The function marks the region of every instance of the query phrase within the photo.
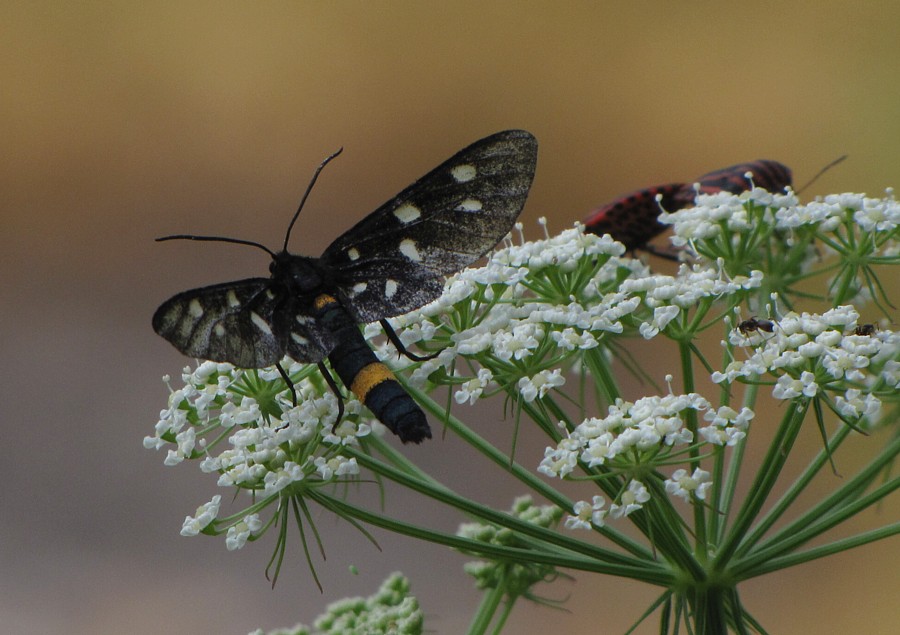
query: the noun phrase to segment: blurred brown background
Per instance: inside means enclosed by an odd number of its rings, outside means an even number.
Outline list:
[[[241,237],[276,246],[315,165],[341,145],[345,154],[324,173],[294,234],[293,250],[316,255],[343,230],[465,144],[500,129],[522,127],[536,134],[541,145],[538,174],[523,219],[531,236],[539,236],[534,220],[544,214],[556,232],[617,194],[659,182],[692,179],[707,170],[760,157],[790,164],[799,183],[843,152],[851,156],[804,195],[863,190],[875,196],[900,183],[897,149],[900,138],[900,3],[780,2],[725,5],[717,2],[437,3],[5,2],[0,9],[0,102],[2,231],[0,304],[2,439],[0,537],[0,630],[4,633],[234,633],[311,621],[330,600],[373,592],[385,574],[398,568],[410,575],[434,633],[462,632],[479,598],[460,568],[465,558],[428,544],[408,543],[377,532],[383,553],[341,522],[319,517],[329,559],[318,566],[326,591],[320,596],[305,569],[296,537],[276,589],[262,577],[271,539],[228,554],[223,539],[179,537],[180,522],[218,489],[194,467],[164,468],[162,455],[141,448],[168,394],[159,377],[189,363],[150,329],[151,312],[167,296],[189,287],[266,273],[267,258],[255,250],[223,245],[155,244],[156,236],[181,232]],[[894,633],[899,620],[896,540],[753,581],[742,588],[744,602],[772,633]],[[657,592],[622,580],[585,577],[536,591],[565,602],[566,612],[524,603],[516,609],[507,633],[623,633]],[[481,467],[454,439],[440,439],[408,449],[457,490],[506,509],[520,488],[505,482],[486,492]],[[463,519],[397,493],[388,510],[451,531]],[[478,429],[507,445],[512,423],[494,420]],[[536,465],[542,447],[524,442],[518,457]],[[874,526],[898,515],[896,503],[868,516]],[[666,373],[662,350],[636,349]],[[808,454],[819,446],[812,426],[804,438]],[[850,453],[843,458],[847,473],[858,460]],[[850,449],[868,453],[862,439]]]

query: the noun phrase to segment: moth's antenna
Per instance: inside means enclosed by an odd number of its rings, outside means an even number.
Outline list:
[[[223,242],[246,245],[253,246],[263,250],[275,259],[276,254],[264,245],[251,241],[226,237],[208,236],[184,235],[171,235],[155,239],[159,242],[182,239],[186,240],[203,241],[210,241]]]
[[[796,191],[797,194],[801,193],[816,181],[820,177],[827,171],[844,160],[849,156],[845,154],[836,159],[825,166],[808,181],[801,187]]]
[[[288,227],[285,238],[283,247],[283,251],[287,251],[290,235],[295,222],[297,219],[319,175],[326,165],[343,151],[343,146],[326,158],[317,168],[301,200],[299,206]]]

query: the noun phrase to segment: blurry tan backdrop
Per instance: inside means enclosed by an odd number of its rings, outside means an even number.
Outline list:
[[[0,6],[0,107],[2,232],[0,302],[2,445],[0,510],[0,630],[4,633],[239,633],[311,620],[327,602],[351,594],[370,594],[387,573],[399,568],[410,575],[434,633],[461,632],[478,598],[460,567],[465,558],[427,544],[408,544],[377,532],[383,553],[343,524],[320,518],[329,560],[319,566],[326,593],[315,590],[294,539],[280,582],[272,591],[263,576],[271,540],[228,554],[221,539],[179,537],[181,519],[217,491],[192,465],[165,469],[162,454],[141,449],[167,396],[160,375],[178,372],[188,361],[151,332],[150,315],[161,300],[188,287],[266,273],[267,259],[255,250],[223,245],[155,244],[153,237],[180,232],[228,235],[277,245],[315,164],[340,145],[346,153],[324,173],[294,234],[293,250],[317,255],[340,232],[456,150],[485,134],[511,127],[527,128],[541,140],[538,174],[523,219],[534,237],[536,217],[546,214],[556,232],[615,195],[653,183],[687,179],[734,162],[771,157],[792,166],[799,183],[842,152],[851,156],[807,192],[862,191],[875,195],[900,184],[897,150],[900,139],[900,4],[887,2],[637,3],[445,2],[441,3],[20,2]],[[897,541],[755,581],[744,588],[744,601],[773,633],[894,633],[899,619]],[[571,612],[522,604],[512,618],[509,633],[622,633],[655,593],[621,580],[584,577],[542,590]],[[454,439],[403,449],[428,461],[441,479],[504,509],[519,489],[505,482],[485,493],[480,474]],[[397,495],[388,506],[438,527],[452,530],[461,519]],[[508,444],[511,424],[497,420],[479,429]],[[536,464],[542,447],[524,442],[518,458]],[[666,373],[658,351],[637,346],[635,351]],[[810,452],[819,446],[813,429],[804,437]]]

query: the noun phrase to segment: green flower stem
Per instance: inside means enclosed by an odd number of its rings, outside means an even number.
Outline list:
[[[891,537],[900,535],[900,523],[878,528],[878,529],[863,533],[804,551],[787,555],[782,557],[772,557],[756,564],[753,568],[752,576],[759,576],[842,552]]]
[[[274,503],[278,499],[280,495],[276,493],[256,501],[251,505],[231,515],[223,517],[218,517],[202,531],[211,535],[218,535],[227,531],[227,528],[240,521],[246,516],[254,513],[258,513]]]
[[[653,490],[653,502],[631,516],[632,520],[647,536],[648,540],[661,555],[679,571],[678,576],[685,576],[694,581],[706,580],[707,574],[697,557],[691,550],[682,530],[683,522],[677,512],[671,505],[658,481],[654,479],[647,479],[647,487]]]
[[[837,290],[832,291],[833,300],[835,304],[844,304],[855,292],[854,286],[857,281],[857,266],[851,262],[845,260],[842,269],[834,282],[837,286]]]
[[[707,547],[707,527],[705,506],[697,504],[693,506],[693,524],[695,535],[694,557],[702,561],[706,561]],[[683,339],[678,341],[683,383],[683,393],[688,394],[695,392],[696,387],[694,381],[693,353],[689,340]],[[691,432],[696,440],[698,434],[697,410],[689,409],[684,413],[685,425]],[[699,454],[699,448],[693,446],[690,451],[692,459],[690,464],[692,470],[700,467]],[[661,500],[667,500],[664,496]]]
[[[713,509],[720,510],[721,514],[710,514],[708,521],[708,533],[718,542],[722,540],[725,527],[724,519],[729,517],[733,503],[735,488],[740,476],[742,462],[746,446],[746,439],[734,445],[731,454],[731,459],[728,463],[727,477],[723,477],[725,473],[726,452],[724,447],[720,448],[716,455],[712,471],[713,485],[710,502]],[[743,406],[753,409],[758,391],[758,385],[749,383],[744,393]],[[729,406],[731,402],[731,394],[728,385],[723,382],[720,389],[720,403],[724,406]],[[727,367],[730,361],[734,359],[734,347],[729,344],[723,350],[722,368]]]
[[[631,564],[612,564],[613,561],[624,562],[628,560],[619,554],[606,552],[600,558],[582,557],[571,552],[567,555],[557,551],[547,552],[496,545],[432,530],[393,519],[355,506],[317,491],[309,491],[308,496],[325,508],[338,515],[350,517],[393,532],[450,547],[469,554],[496,560],[504,560],[524,564],[536,563],[606,574],[638,580],[660,586],[666,586],[672,583],[671,574],[665,569],[650,562],[631,560]],[[508,515],[494,512],[496,524],[502,525],[515,524],[517,531],[532,533],[546,532],[554,542],[559,542],[560,535],[529,523],[518,520]],[[584,551],[602,551],[585,544],[572,541]]]
[[[442,420],[448,428],[458,435],[464,441],[497,465],[508,471],[516,478],[532,490],[540,494],[563,509],[571,510],[574,503],[557,490],[551,487],[511,459],[473,431],[455,416],[447,412],[445,408],[434,400],[426,393],[417,388],[410,385],[401,379],[401,382],[419,404],[436,418]]]
[[[494,635],[499,635],[502,631],[510,616],[515,605],[517,598],[507,596],[507,600],[503,604],[503,610],[496,622],[493,631]]]
[[[374,437],[366,442],[367,444],[378,449],[389,461],[393,466],[415,478],[421,478],[451,494],[453,493],[419,468],[391,445],[378,437]],[[549,544],[543,540],[535,540],[521,536],[523,541],[537,548],[546,548]],[[637,557],[648,558],[652,557],[651,553],[646,551],[642,553],[636,553]],[[610,531],[608,532],[603,527],[600,532],[614,534]],[[608,536],[616,542],[618,537]],[[660,492],[661,500],[665,500]],[[673,524],[668,527],[678,526]]]
[[[546,411],[536,406],[535,404],[517,400],[516,403],[519,408],[526,413],[531,420],[550,438],[553,443],[557,443],[562,439],[563,435],[559,427],[552,422],[547,415]],[[558,418],[566,423],[568,429],[574,427],[559,407],[559,406],[545,395],[543,402],[547,402],[545,407],[553,412]]]
[[[734,523],[716,554],[715,561],[715,569],[724,570],[739,547],[743,538],[746,534],[775,484],[792,446],[801,428],[801,424],[809,407],[809,400],[794,404],[787,410],[763,460],[760,469],[738,514]]]
[[[505,608],[492,632],[499,633],[506,622],[514,604],[505,591],[505,585],[499,584],[491,588],[487,589],[467,631],[467,635],[482,635],[488,631],[500,606],[505,602]]]
[[[808,511],[800,518],[781,530],[778,534],[769,538],[768,541],[779,540],[784,536],[789,536],[804,527],[811,527],[823,522],[823,519],[831,519],[832,515],[837,515],[846,521],[854,513],[847,513],[847,509],[858,508],[863,491],[877,479],[884,469],[891,466],[900,452],[900,437],[896,437],[854,477],[846,482],[839,488]],[[827,455],[824,449],[816,459],[816,464],[824,464]],[[843,426],[835,436],[845,437],[850,431]],[[885,486],[896,486],[897,479],[888,482]]]
[[[742,571],[753,569],[754,565],[758,565],[806,542],[854,516],[867,507],[876,503],[900,487],[900,477],[894,478],[865,496],[848,497],[846,492],[857,492],[879,474],[883,468],[895,459],[900,449],[900,436],[883,451],[880,457],[869,464],[858,474],[843,486],[809,510],[805,514],[755,549],[749,557],[741,559],[740,564],[736,565]]]
[[[860,499],[857,504],[848,508],[847,513],[836,514],[822,520],[806,530],[800,531],[795,535],[767,548],[758,549],[749,557],[738,562],[732,567],[732,571],[744,579],[760,575],[759,571],[769,566],[772,561],[779,560],[783,566],[791,566],[807,562],[813,559],[835,554],[849,547],[840,547],[847,541],[853,542],[857,537],[851,537],[803,552],[779,557],[779,555],[809,541],[828,530],[847,520],[851,516],[870,506],[875,504],[900,487],[900,479],[875,490],[870,494]],[[868,533],[866,543],[900,533],[900,523]]]
[[[617,398],[621,397],[621,392],[616,381],[614,376],[611,371],[610,365],[605,358],[601,347],[596,347],[585,351],[582,358],[589,371],[600,394],[607,404],[613,404]]]
[[[715,585],[710,585],[703,587],[689,587],[681,592],[691,607],[691,612],[694,622],[694,632],[698,635],[717,635],[727,633],[727,624],[725,620],[726,610],[723,603],[722,588]]]
[[[543,543],[557,546],[562,549],[582,554],[600,561],[616,562],[626,566],[632,566],[644,561],[652,561],[652,554],[646,551],[635,559],[570,538],[565,535],[518,519],[504,512],[497,511],[460,496],[442,486],[435,487],[411,477],[356,450],[348,448],[351,454],[356,457],[359,464],[386,478],[438,501],[456,508],[479,519],[499,525],[537,539]]]
[[[695,392],[694,376],[694,372],[692,360],[692,350],[689,341],[679,341],[679,353],[683,383],[683,393],[688,394]],[[697,434],[697,411],[693,409],[687,409],[684,415],[686,427],[691,431],[695,438]],[[691,449],[691,457],[697,457],[699,453],[699,449],[695,447]],[[699,467],[699,462],[693,460],[690,467],[694,468]]]
[[[740,480],[741,470],[746,449],[746,438],[734,446],[732,450],[726,478],[722,482],[721,490],[714,486],[714,508],[722,512],[709,515],[710,533],[718,543],[723,540],[728,525],[723,521],[731,516],[737,484]],[[743,406],[752,409],[754,408],[760,385],[754,383],[747,385],[743,398]],[[716,466],[715,483],[719,482],[719,468],[725,460],[725,448],[721,448],[721,452],[716,456]]]
[[[443,419],[448,428],[490,460],[510,473],[533,491],[544,497],[549,501],[565,510],[573,510],[574,502],[557,490],[551,487],[538,477],[525,469],[478,435],[456,417],[446,412],[444,408],[424,392],[404,382],[404,386],[413,396],[419,404],[435,417]],[[639,558],[652,560],[652,553],[642,545],[606,527],[597,530],[616,544]],[[532,416],[539,416],[532,408],[531,404],[524,404],[523,408]]]
[[[466,632],[469,635],[482,635],[487,632],[499,606],[500,606],[505,596],[505,591],[500,584],[486,590],[472,620]]]
[[[444,417],[447,426],[483,454],[505,469],[509,470],[530,488],[538,492],[562,508],[571,510],[573,503],[513,462],[504,454],[482,439],[460,421],[447,413],[443,407],[423,392],[411,386],[406,386],[420,404],[435,417]],[[635,515],[634,521],[660,552],[664,553],[669,561],[677,563],[680,570],[688,573],[693,580],[702,580],[706,576],[695,556],[691,556],[679,534],[673,532],[678,523],[672,525],[671,520],[654,507],[646,513]],[[596,530],[640,558],[651,559],[652,555],[642,546],[632,542],[605,527]],[[538,421],[545,416],[532,404],[525,403],[521,406],[533,420]],[[615,498],[621,485],[615,485],[604,480],[599,483],[610,498]],[[668,497],[660,494],[656,500],[668,504]],[[485,518],[484,514],[475,512],[476,517]],[[686,348],[686,355],[690,359],[690,349]],[[509,526],[505,521],[497,524]],[[694,430],[696,431],[696,418],[694,418]]]
[[[444,486],[413,462],[404,454],[398,451],[393,445],[377,435],[370,435],[365,441],[366,447],[377,451],[390,465],[414,478],[418,479],[431,484],[435,487],[443,488]]]
[[[571,430],[575,425],[569,416],[565,411],[552,396],[553,392],[548,392],[545,396],[540,399],[539,404],[547,410],[552,415],[555,420],[565,424],[567,430]],[[556,444],[563,436],[559,431],[559,426],[553,425],[553,421],[548,420],[540,422],[542,429],[548,428],[554,431],[557,438],[551,437]],[[541,411],[541,408],[531,410]]]
[[[828,448],[824,448],[771,509],[765,515],[760,518],[752,532],[746,536],[735,555],[739,557],[749,552],[753,547],[791,506],[828,461],[828,458],[852,430],[847,426],[841,426],[828,444]],[[810,520],[809,514],[804,514],[804,524]],[[792,523],[793,531],[797,530],[797,523]]]
[[[734,629],[740,635],[751,635],[751,631],[746,628],[745,619],[746,612],[742,605],[739,594],[736,587],[732,586],[723,589],[726,605],[729,610],[727,615],[728,625]],[[766,633],[761,627],[755,631],[759,633]]]

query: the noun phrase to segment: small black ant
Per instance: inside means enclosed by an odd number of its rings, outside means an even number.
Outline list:
[[[870,324],[862,324],[857,326],[854,331],[854,334],[860,336],[869,336],[874,335],[876,330],[874,324]]]
[[[769,320],[763,320],[757,319],[755,316],[739,323],[737,328],[742,334],[747,335],[753,332],[762,331],[770,333],[774,332],[774,323]]]

